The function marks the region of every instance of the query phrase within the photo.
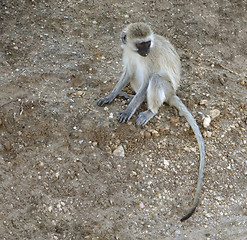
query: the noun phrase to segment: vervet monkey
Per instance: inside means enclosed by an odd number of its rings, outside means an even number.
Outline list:
[[[147,98],[148,110],[140,113],[135,124],[144,126],[152,117],[156,115],[160,106],[165,102],[171,106],[175,106],[179,111],[180,115],[184,116],[188,121],[196,136],[200,151],[200,163],[197,188],[192,207],[188,212],[180,221],[183,221],[189,218],[194,212],[199,202],[199,198],[202,186],[204,166],[205,164],[205,155],[204,142],[198,126],[194,118],[176,94],[180,79],[180,71],[181,65],[179,57],[173,45],[164,37],[153,33],[150,27],[144,23],[135,23],[127,26],[121,35],[123,51],[123,72],[119,81],[109,96],[99,99],[97,103],[100,107],[107,103],[111,103],[117,96],[129,97],[126,93],[120,92],[129,82],[136,93],[125,110],[120,114],[119,121],[123,123],[127,122],[135,112],[142,102]]]

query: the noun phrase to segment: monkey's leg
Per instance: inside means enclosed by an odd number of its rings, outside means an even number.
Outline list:
[[[151,119],[157,114],[159,108],[163,103],[167,99],[168,99],[170,95],[173,91],[173,89],[168,81],[167,82],[164,78],[157,74],[154,74],[150,79],[147,91],[147,96],[148,110],[140,113],[136,122],[137,125],[141,125],[143,126]]]
[[[145,99],[146,95],[147,88],[148,86],[147,84],[143,84],[143,85],[137,92],[128,106],[126,110],[125,110],[120,114],[119,121],[122,123],[128,122],[128,121],[135,112],[136,110],[141,104]]]
[[[115,87],[109,95],[109,96],[102,98],[101,98],[97,101],[97,105],[99,106],[103,106],[104,104],[111,103],[114,99],[115,97],[119,95],[120,91],[125,87],[126,87],[129,82],[130,78],[128,74],[127,75],[127,70],[124,70],[124,71],[119,81],[116,85]]]

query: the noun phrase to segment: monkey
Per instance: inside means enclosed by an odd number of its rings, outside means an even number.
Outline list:
[[[154,33],[148,24],[140,22],[128,24],[121,34],[123,53],[122,57],[123,63],[123,71],[119,81],[109,95],[97,101],[97,105],[102,106],[113,101],[118,96],[122,96],[126,98],[130,98],[130,102],[126,109],[120,113],[119,120],[120,123],[127,123],[132,116],[143,102],[146,98],[148,109],[139,114],[135,124],[143,126],[158,113],[158,109],[164,102],[178,109],[180,116],[184,116],[190,125],[196,137],[199,146],[200,154],[200,164],[196,191],[193,204],[187,214],[181,218],[181,222],[187,220],[195,211],[198,204],[203,182],[203,175],[205,163],[205,150],[203,137],[197,124],[192,115],[177,95],[176,91],[179,85],[180,79],[181,64],[179,56],[174,47],[167,38]],[[129,83],[135,92],[135,96],[130,96],[126,93],[122,91]]]

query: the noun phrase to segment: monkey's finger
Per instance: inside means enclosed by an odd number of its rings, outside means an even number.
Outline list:
[[[127,123],[130,118],[130,115],[124,112],[122,112],[119,117],[118,119],[120,123]]]
[[[141,125],[143,128],[144,126],[148,121],[148,120],[142,117],[138,117],[138,118],[136,122],[137,125]]]
[[[103,106],[104,102],[103,104],[103,98],[100,98],[97,102],[98,107],[99,106]]]
[[[107,98],[100,98],[97,102],[98,107],[99,106],[103,106],[105,104],[110,102],[111,101]]]

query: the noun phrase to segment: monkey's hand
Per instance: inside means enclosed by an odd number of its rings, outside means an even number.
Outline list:
[[[98,107],[99,106],[103,106],[104,104],[111,103],[112,102],[114,98],[112,98],[108,96],[104,98],[100,98],[97,102]]]
[[[134,111],[128,107],[125,111],[121,112],[119,117],[118,119],[120,123],[127,123],[131,117],[133,115]]]

